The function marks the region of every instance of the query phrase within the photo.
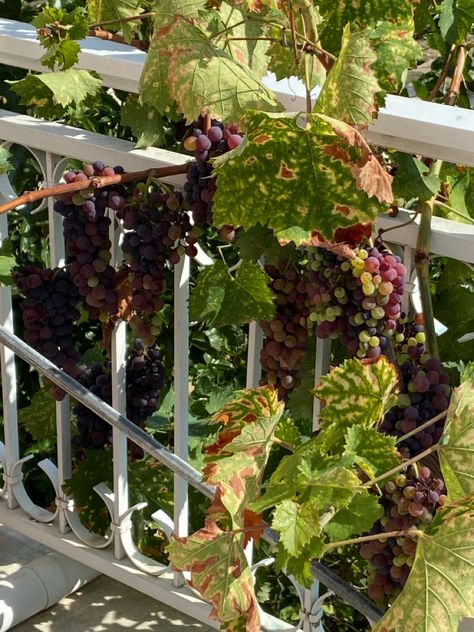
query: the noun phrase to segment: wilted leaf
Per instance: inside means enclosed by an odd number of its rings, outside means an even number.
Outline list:
[[[319,114],[309,115],[307,127],[300,127],[297,115],[273,115],[261,112],[250,112],[247,117],[246,139],[238,148],[221,156],[214,161],[217,183],[213,209],[215,223],[237,225],[248,228],[258,222],[279,231],[297,225],[309,231],[317,229],[329,239],[337,228],[361,222],[371,222],[393,199],[391,189],[391,177],[379,163],[358,131],[344,123]]]
[[[371,428],[383,417],[384,413],[396,404],[396,396],[398,380],[397,369],[382,355],[375,363],[365,364],[355,359],[348,359],[342,364],[332,369],[329,374],[323,377],[320,385],[315,388],[314,394],[326,404],[321,412],[322,430],[320,437],[322,445],[328,450],[342,450],[346,432],[351,426],[360,425],[367,428]]]
[[[385,615],[374,628],[374,632],[457,632],[461,618],[474,616],[474,508],[471,502],[465,504],[448,506],[439,511],[431,525],[427,526],[424,532],[419,532],[415,560],[408,579],[402,592]]]
[[[349,24],[344,29],[341,49],[336,62],[330,71],[315,106],[315,110],[350,124],[357,125],[369,123],[375,114],[375,95],[381,90],[372,67],[377,57],[366,36],[363,32],[351,33]]]
[[[243,535],[221,530],[215,522],[208,520],[204,528],[186,538],[179,538],[175,536],[167,548],[173,567],[182,571],[190,571],[192,578],[189,584],[214,606],[209,616],[222,622],[227,625],[245,614],[246,625],[243,629],[249,632],[259,632],[260,626],[257,601],[255,595],[253,577],[242,546]]]
[[[235,277],[230,274],[226,265],[219,261],[214,264],[203,269],[197,278],[196,285],[190,295],[190,315],[193,320],[203,320],[216,327],[231,324],[244,324],[256,320],[268,320],[272,318],[275,311],[275,305],[273,301],[273,295],[268,285],[269,278],[258,264],[247,262],[242,263],[235,272]]]
[[[440,463],[450,500],[457,500],[466,496],[474,496],[474,384],[471,378],[463,382],[452,394],[439,453]]]

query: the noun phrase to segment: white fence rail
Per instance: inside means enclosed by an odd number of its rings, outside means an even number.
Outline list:
[[[50,512],[33,504],[24,490],[21,474],[24,459],[20,453],[18,434],[16,379],[13,349],[21,350],[14,336],[10,289],[2,288],[0,292],[0,343],[4,421],[4,441],[0,446],[5,483],[0,506],[0,521],[30,537],[208,623],[209,608],[168,569],[140,555],[131,540],[129,527],[132,508],[128,506],[126,436],[124,425],[114,428],[114,480],[113,491],[100,486],[96,490],[109,510],[112,528],[108,538],[99,540],[81,526],[60,486],[71,473],[68,401],[59,403],[56,408],[58,441],[57,467],[48,461],[41,464],[56,491],[57,511]],[[29,149],[39,163],[44,183],[58,182],[68,157],[90,162],[99,159],[108,164],[121,164],[127,171],[181,164],[189,158],[183,155],[159,149],[136,150],[131,143],[62,125],[0,110],[0,144],[18,144]],[[382,146],[474,166],[474,112],[390,96],[376,123],[367,132],[368,139]],[[185,258],[175,271],[174,316],[175,344],[175,435],[177,456],[186,461],[188,437],[188,319],[187,308],[189,260]],[[86,38],[78,65],[98,71],[107,86],[136,93],[145,54],[135,49],[114,43]],[[39,59],[42,54],[32,26],[0,19],[0,62],[19,67],[40,71]],[[474,227],[436,218],[433,222],[432,253],[474,263]],[[197,474],[191,475],[189,466],[176,470],[177,460],[167,463],[175,472],[175,516],[158,516],[165,534],[173,526],[182,536],[187,533],[188,506],[187,481],[202,487]],[[388,240],[403,246],[407,265],[411,262],[417,231],[416,222],[397,229],[408,217],[402,210],[397,217],[380,217],[379,227],[392,229]],[[125,347],[125,326],[121,323],[114,331],[112,345],[113,371],[117,393],[123,390]],[[64,260],[64,245],[60,218],[53,211],[50,199],[47,203],[49,211],[51,266],[60,265]],[[312,569],[327,586],[364,611],[372,620],[378,612],[359,600],[320,565],[314,564]],[[302,593],[301,629],[323,632],[315,608],[320,609],[316,591]],[[258,382],[260,337],[256,326],[251,326],[249,335],[247,385],[252,386]],[[328,369],[328,342],[319,341],[315,360],[317,378]],[[280,97],[294,110],[303,106],[300,97],[286,88],[278,87]],[[265,616],[264,629],[289,629],[293,627]],[[0,199],[15,195],[4,175],[0,180]],[[0,217],[0,244],[9,235],[6,215]],[[159,458],[157,444],[149,437],[145,450]],[[114,395],[114,408],[124,413],[123,400]],[[202,252],[198,261],[204,265],[210,261]],[[183,177],[168,178],[171,183],[179,185]],[[32,356],[29,361],[34,367],[37,359]],[[315,425],[318,410],[315,406]]]

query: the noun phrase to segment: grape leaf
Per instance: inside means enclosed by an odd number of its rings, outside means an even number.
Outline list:
[[[190,586],[196,589],[213,607],[209,617],[222,621],[229,629],[229,624],[244,615],[247,621],[245,629],[249,632],[257,632],[260,628],[258,606],[255,595],[253,577],[242,546],[243,535],[221,530],[215,522],[207,520],[204,528],[185,539],[174,536],[167,548],[173,567],[178,570],[191,572]]]
[[[247,116],[246,138],[239,147],[215,159],[214,164],[217,181],[213,210],[215,223],[237,225],[247,228],[258,222],[279,231],[298,224],[309,231],[317,228],[329,239],[337,228],[361,222],[371,222],[384,208],[384,202],[392,202],[391,179],[372,153],[358,131],[344,123],[319,114],[309,115],[307,127],[301,128],[296,114],[274,115],[262,112],[250,112]]]
[[[240,256],[244,261],[257,261],[264,255],[267,262],[269,254],[271,260],[279,255],[282,249],[274,232],[269,228],[257,222],[255,225],[250,227],[246,230],[239,233],[235,241],[235,244],[239,250]]]
[[[322,514],[330,505],[338,509],[348,506],[352,498],[361,488],[361,483],[359,477],[354,473],[348,469],[339,465],[331,466],[324,470],[320,470],[314,469],[308,461],[304,460],[300,465],[298,474],[297,483],[300,489],[305,489],[312,501],[314,502]]]
[[[9,151],[5,148],[4,147],[0,147],[0,175],[9,171],[13,169],[13,165],[10,161],[10,155]]]
[[[406,584],[402,592],[385,615],[374,628],[375,632],[457,632],[461,618],[474,616],[474,505],[469,501],[462,504],[447,506],[439,510],[431,525],[427,526],[424,532],[419,532],[415,560]]]
[[[397,152],[394,159],[398,166],[398,169],[393,182],[393,190],[396,195],[408,201],[416,197],[423,201],[428,200],[439,191],[440,185],[440,177],[434,174],[429,174],[429,168],[421,161],[408,154],[401,152]]]
[[[143,10],[143,0],[87,0],[87,8],[90,21],[97,24],[113,20],[118,20],[140,14]],[[111,30],[121,30],[126,41],[131,41],[133,33],[136,28],[132,22],[124,22],[113,25],[108,25],[107,28]]]
[[[26,407],[19,410],[19,421],[32,436],[36,442],[48,441],[54,441],[56,434],[55,400],[48,394],[47,389],[41,389],[35,393],[31,400],[31,403]]]
[[[327,533],[332,542],[342,541],[349,538],[353,535],[363,533],[370,531],[374,523],[383,516],[384,510],[378,501],[378,497],[364,489],[352,498],[347,508],[343,508],[336,512],[332,519],[324,526],[324,532]]]
[[[193,320],[203,320],[216,327],[228,324],[244,324],[256,319],[271,320],[275,311],[272,293],[267,284],[268,278],[259,265],[248,262],[244,262],[236,271],[234,277],[229,273],[226,265],[222,262],[218,262],[202,270],[199,275],[195,287],[191,293],[189,304],[190,310],[190,315]]]
[[[294,449],[301,445],[302,441],[302,436],[300,431],[296,425],[293,419],[289,417],[285,417],[280,420],[275,432],[275,437],[280,441]]]
[[[151,106],[142,104],[134,95],[129,95],[122,107],[121,114],[121,124],[128,127],[132,130],[133,135],[137,137],[136,148],[145,148],[154,145],[161,146],[164,139],[164,129],[162,117],[158,110]]]
[[[272,526],[280,535],[280,542],[289,554],[293,556],[299,556],[302,548],[309,544],[311,540],[319,531],[319,514],[317,504],[311,500],[302,504],[296,502],[291,500],[285,500],[276,507],[273,517]]]
[[[89,32],[89,25],[84,8],[78,7],[71,11],[65,11],[64,9],[47,6],[32,21],[37,30],[38,38],[42,46],[46,48],[47,52],[41,59],[41,63],[52,70],[58,65],[64,70],[72,67],[78,60],[78,55],[80,51],[80,47],[76,40],[82,40]]]
[[[314,394],[326,404],[321,413],[321,421],[322,431],[319,438],[325,449],[338,451],[342,449],[346,432],[352,425],[361,425],[367,428],[371,428],[383,417],[384,413],[394,406],[397,400],[395,393],[397,392],[398,376],[396,368],[383,355],[374,363],[366,364],[354,359],[349,359],[331,370],[314,390]]]
[[[404,87],[408,69],[416,67],[417,62],[423,58],[423,50],[413,37],[413,27],[411,21],[407,23],[399,22],[395,23],[384,21],[377,24],[375,28],[364,31],[371,42],[377,58],[373,66],[380,85],[383,90],[390,93],[395,93]]]
[[[474,494],[474,384],[472,379],[466,379],[452,394],[439,453],[440,463],[450,500],[456,500]]]
[[[441,34],[448,44],[464,44],[468,34],[474,21],[474,0],[444,0],[440,6],[440,14],[439,26]]]
[[[239,120],[246,109],[264,109],[270,111],[278,111],[283,108],[275,99],[274,94],[260,82],[257,75],[244,63],[235,61],[230,53],[212,43],[204,30],[186,19],[175,15],[171,20],[155,29],[151,46],[142,72],[140,92],[143,102],[152,104],[161,111],[166,111],[167,105],[166,100],[175,101],[177,110],[191,123],[198,113],[203,111],[220,119],[229,120]]]
[[[319,33],[324,49],[336,55],[341,48],[343,29],[349,23],[363,26],[374,25],[381,20],[387,20],[395,23],[406,22],[413,17],[413,3],[409,0],[372,0],[341,0],[337,2],[333,0],[319,0],[318,5],[319,11],[324,21],[319,28]]]
[[[379,475],[390,470],[400,464],[401,457],[396,448],[396,438],[383,434],[373,428],[367,428],[360,425],[354,425],[347,430],[346,437],[346,441],[344,455],[352,457],[354,461],[370,478],[374,478]]]
[[[346,25],[343,32],[341,50],[337,60],[330,71],[315,106],[315,110],[350,124],[358,125],[369,123],[376,114],[375,95],[381,90],[372,67],[377,57],[366,35],[362,32],[351,33],[350,25]]]
[[[8,286],[13,284],[11,270],[15,267],[16,263],[15,257],[11,255],[0,255],[0,286]]]

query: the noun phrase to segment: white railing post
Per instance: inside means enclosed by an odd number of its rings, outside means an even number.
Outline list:
[[[175,397],[174,408],[174,452],[184,460],[188,459],[188,420],[189,358],[189,318],[188,307],[189,291],[190,261],[188,256],[184,255],[174,269],[174,393]],[[188,535],[189,511],[188,485],[180,476],[174,475],[174,532],[182,538]],[[175,585],[180,585],[183,581],[181,575],[175,575]]]
[[[323,376],[329,372],[330,366],[331,342],[331,338],[323,339],[316,337],[315,368],[315,373],[314,380],[315,386],[319,384]],[[313,404],[313,423],[312,427],[313,431],[319,430],[319,419],[322,406],[321,402],[318,398],[314,397]]]

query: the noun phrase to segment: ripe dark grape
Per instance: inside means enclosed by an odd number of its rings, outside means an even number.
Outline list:
[[[387,251],[372,247],[365,248],[359,247],[352,258],[346,258],[326,249],[316,248],[311,255],[308,263],[309,273],[308,292],[312,303],[310,319],[316,323],[316,335],[321,338],[340,338],[350,354],[359,358],[376,358],[389,351],[390,341],[396,333],[396,324],[401,315],[400,307],[406,270],[399,257]]]
[[[436,512],[445,501],[445,486],[442,479],[434,477],[429,469],[424,466],[417,471],[413,466],[404,474],[387,483],[383,489],[380,501],[384,509],[384,515],[374,526],[370,534],[382,534],[394,531],[406,531],[412,528],[420,529],[431,522]],[[400,536],[366,542],[360,545],[360,555],[368,562],[371,569],[368,590],[369,597],[385,606],[395,598],[407,581],[416,553],[417,540],[415,536]]]
[[[205,121],[201,117],[198,121],[193,133],[184,140],[185,150],[194,152],[197,164],[190,165],[187,174],[187,181],[184,187],[186,199],[191,208],[194,223],[198,226],[202,226],[206,224],[212,224],[212,202],[216,186],[215,178],[211,178],[212,170],[210,159],[237,147],[243,139],[234,126],[226,127],[220,122],[213,120],[206,134],[201,131]]]
[[[24,334],[26,342],[71,376],[76,377],[76,365],[80,357],[74,346],[73,336],[76,322],[80,317],[80,313],[76,306],[80,303],[80,295],[73,282],[69,271],[59,268],[42,270],[32,266],[27,266],[15,272],[14,276],[17,287],[21,291],[25,298],[21,305],[23,321],[25,329]],[[63,399],[65,394],[62,390],[56,387],[51,390],[51,395],[59,400]]]

